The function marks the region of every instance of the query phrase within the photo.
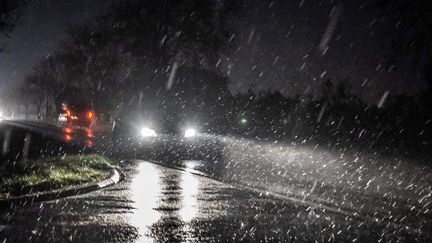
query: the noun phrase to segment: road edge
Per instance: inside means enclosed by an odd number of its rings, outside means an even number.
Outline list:
[[[339,207],[325,201],[317,200],[313,198],[305,198],[301,199],[294,194],[290,195],[284,195],[280,193],[274,192],[269,191],[264,188],[250,186],[244,183],[233,181],[226,181],[220,180],[213,178],[209,175],[200,171],[193,169],[176,166],[171,167],[158,162],[149,160],[148,162],[159,165],[165,167],[175,169],[198,176],[202,176],[215,181],[226,184],[238,189],[249,191],[257,193],[262,194],[268,197],[269,196],[305,206],[312,209],[317,208],[331,212],[358,219],[362,219],[357,211],[350,208],[343,207]]]
[[[102,189],[109,186],[113,185],[123,180],[125,177],[124,173],[120,172],[122,171],[114,168],[109,171],[109,176],[102,181],[94,182],[87,183],[76,186],[71,187],[64,189],[60,189],[41,192],[12,197],[5,199],[0,199],[0,208],[11,207],[20,205],[21,206],[30,205],[36,202],[46,201],[63,198],[71,196],[83,194]]]

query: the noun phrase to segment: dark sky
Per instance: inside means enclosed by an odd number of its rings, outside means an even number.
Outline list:
[[[11,86],[20,82],[27,72],[31,71],[32,67],[43,58],[56,50],[60,42],[65,36],[64,32],[65,28],[68,23],[77,23],[91,19],[98,14],[103,11],[104,7],[108,1],[104,0],[28,0],[28,6],[23,10],[21,23],[15,29],[8,40],[6,40],[6,53],[0,53],[0,89],[6,89]]]
[[[249,88],[279,90],[288,95],[318,93],[320,85],[327,78],[337,81],[349,79],[356,93],[369,102],[376,103],[385,91],[390,91],[390,94],[415,92],[421,87],[421,83],[412,70],[404,64],[393,65],[385,59],[393,52],[386,44],[394,24],[390,20],[376,18],[377,13],[370,9],[371,0],[359,1],[343,1],[289,0],[272,1],[252,0],[247,2],[246,7],[233,24],[238,33],[234,40],[239,46],[227,58],[225,63],[230,64],[230,75],[233,87],[238,91],[243,91]],[[72,1],[52,0],[32,0],[23,14],[23,21],[15,30],[8,41],[8,53],[0,53],[0,88],[5,89],[20,82],[26,73],[41,59],[53,52],[64,37],[64,29],[67,23],[74,23],[90,20],[103,11],[109,1],[101,0],[76,0]],[[320,46],[327,30],[330,38]]]
[[[378,101],[386,90],[391,94],[416,92],[422,85],[421,79],[417,79],[414,71],[405,63],[389,63],[389,57],[395,52],[390,46],[390,34],[394,29],[395,23],[388,19],[377,19],[378,13],[372,7],[372,1],[317,1],[297,0],[295,1],[255,1],[239,26],[241,47],[236,56],[235,63],[232,68],[232,75],[240,89],[248,89],[248,84],[265,89],[272,88],[276,90],[281,90],[287,95],[314,93],[318,93],[320,84],[327,78],[337,81],[349,79],[354,91],[368,102],[374,103]],[[328,49],[324,53],[319,47],[331,19],[335,20],[335,14],[331,15],[334,10],[339,11],[334,31],[328,43]]]

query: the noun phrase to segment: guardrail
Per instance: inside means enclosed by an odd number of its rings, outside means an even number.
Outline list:
[[[0,174],[5,172],[5,170],[13,168],[21,169],[29,158],[38,158],[43,156],[56,155],[60,155],[65,153],[69,153],[77,150],[78,145],[65,141],[65,134],[62,128],[51,124],[31,121],[0,121]]]

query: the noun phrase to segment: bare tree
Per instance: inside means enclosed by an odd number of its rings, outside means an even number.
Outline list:
[[[129,97],[134,92],[145,91],[148,96],[153,96],[166,88],[166,83],[169,78],[176,80],[176,67],[183,73],[180,69],[193,67],[209,70],[208,74],[212,79],[219,74],[216,65],[222,52],[230,46],[231,33],[227,22],[233,11],[234,1],[225,1],[218,3],[208,0],[188,0],[184,2],[166,0],[160,1],[153,0],[139,1],[128,1],[117,2],[111,6],[110,10],[93,24],[88,23],[77,26],[69,26],[66,40],[58,51],[51,56],[41,61],[35,68],[31,76],[32,82],[48,92],[58,106],[59,98],[67,96],[67,90],[72,87],[79,90],[99,112],[106,112],[115,109],[116,104],[122,103],[125,97]],[[221,76],[219,80],[222,85],[226,85],[226,79]],[[205,78],[199,78],[202,86],[213,84],[205,84]]]

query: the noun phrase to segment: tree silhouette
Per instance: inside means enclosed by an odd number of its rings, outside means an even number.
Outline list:
[[[233,14],[234,9],[238,1],[221,1],[199,0],[175,1],[168,0],[160,1],[153,0],[139,1],[130,0],[117,2],[111,6],[108,12],[92,24],[88,23],[77,26],[70,26],[67,31],[68,37],[60,49],[51,57],[43,61],[36,68],[34,73],[42,86],[50,82],[55,88],[50,88],[55,93],[63,92],[64,88],[73,86],[82,89],[86,97],[90,98],[98,110],[108,111],[114,109],[117,105],[138,92],[143,92],[147,98],[173,97],[169,95],[190,90],[199,90],[206,87],[222,91],[217,96],[224,96],[226,88],[226,78],[219,72],[218,67],[219,56],[230,46],[231,31],[227,22]],[[193,75],[187,72],[194,72],[200,75]],[[224,85],[224,90],[219,89]]]

